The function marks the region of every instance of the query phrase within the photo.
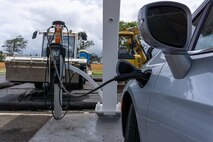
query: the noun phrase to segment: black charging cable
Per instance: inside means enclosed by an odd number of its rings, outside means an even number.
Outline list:
[[[145,73],[141,72],[141,70],[137,70],[131,73],[129,73],[118,75],[111,79],[105,82],[96,88],[82,95],[76,96],[70,94],[70,97],[77,98],[81,97],[86,96],[96,91],[106,85],[113,81],[118,81],[116,82],[125,81],[131,79],[136,79],[140,84],[140,86],[144,86],[148,80],[149,79],[149,75],[148,75]]]

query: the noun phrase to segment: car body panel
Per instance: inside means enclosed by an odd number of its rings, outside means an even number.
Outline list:
[[[145,65],[147,70],[151,70],[152,72],[149,80],[143,89],[140,88],[137,81],[136,80],[132,80],[128,82],[123,91],[123,98],[127,91],[130,96],[131,96],[133,104],[138,104],[134,106],[136,113],[137,121],[140,122],[138,127],[141,129],[143,135],[140,136],[140,140],[145,139],[145,131],[140,128],[142,128],[146,127],[147,107],[148,109],[149,101],[151,96],[150,91],[153,87],[158,75],[159,74],[161,69],[165,63],[166,62],[163,54],[161,53],[163,52],[158,52],[155,57],[160,60],[151,60]]]
[[[213,80],[213,53],[202,55],[197,55],[193,57],[193,63],[191,68],[187,76],[183,79],[174,79],[170,70],[167,64],[165,64],[156,82],[152,92],[151,100],[149,106],[147,126],[147,141],[149,142],[162,141],[166,142],[199,141],[213,141],[213,118],[213,101],[213,90],[207,88],[213,88],[213,84],[209,81]]]
[[[184,79],[174,79],[170,70],[167,63],[165,63],[164,55],[160,52],[155,58],[158,58],[158,60],[153,60],[144,67],[143,70],[152,69],[152,74],[148,82],[145,87],[141,89],[138,85],[138,82],[134,80],[130,81],[124,88],[124,92],[128,91],[131,96],[135,109],[137,117],[138,125],[140,133],[140,138],[143,142],[145,141],[150,142],[160,141],[169,142],[174,141],[172,142],[193,141],[213,141],[212,137],[213,133],[213,112],[213,102],[212,104],[213,96],[213,90],[205,88],[213,88],[213,84],[210,83],[206,80],[213,80],[213,53],[208,53],[200,55],[196,55],[191,57],[193,59],[193,63],[190,71]],[[198,88],[198,86],[202,81],[204,84]],[[198,70],[196,69],[201,66],[206,66]],[[147,112],[148,107],[149,109],[148,115]]]

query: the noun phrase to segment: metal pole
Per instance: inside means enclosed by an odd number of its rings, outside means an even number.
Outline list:
[[[56,118],[61,118],[62,114],[62,107],[61,106],[62,102],[61,99],[62,101],[62,97],[61,93],[62,95],[62,91],[59,87],[58,84],[54,84],[54,114]],[[59,99],[60,96],[60,101]]]
[[[116,74],[116,65],[118,57],[118,38],[119,24],[120,4],[120,0],[103,0],[103,82],[107,81],[109,78],[113,78]],[[114,115],[120,112],[119,103],[117,104],[117,82],[113,82],[103,87],[103,95],[102,104],[100,103],[99,102],[96,106],[96,112],[99,114]]]
[[[62,114],[62,102],[63,104],[62,95],[62,90],[63,89],[59,88],[58,84],[54,84],[54,114],[56,118],[61,118]],[[60,54],[60,69],[59,71],[60,75],[60,79],[62,79],[63,73],[64,72],[63,69],[63,64],[64,64],[62,56]]]

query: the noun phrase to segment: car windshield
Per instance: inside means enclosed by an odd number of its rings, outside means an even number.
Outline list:
[[[128,48],[129,49],[133,48],[131,47],[132,45],[132,37],[127,35],[120,35],[119,38],[119,44],[120,46],[124,46]]]
[[[74,36],[70,36],[69,39],[69,57],[74,57],[75,43],[75,38]],[[63,45],[66,49],[66,57],[68,57],[68,36],[65,36],[64,34],[62,42]],[[47,39],[46,34],[44,37],[44,40],[42,48],[42,56],[46,56]],[[52,37],[53,36],[48,36],[51,41]]]

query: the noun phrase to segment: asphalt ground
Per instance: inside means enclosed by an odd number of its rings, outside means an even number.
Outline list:
[[[51,115],[45,112],[46,113],[24,112],[0,112],[0,141],[3,142],[26,142],[30,140],[41,127],[43,127],[44,123],[45,125],[51,117]]]
[[[43,110],[50,109],[50,107],[53,102],[53,95],[44,95],[43,90],[35,90],[34,85],[30,83],[25,83],[23,84],[17,85],[7,88],[1,89],[0,92],[0,110]],[[71,109],[76,109],[74,110],[83,109],[94,109],[96,103],[101,101],[100,97],[96,92],[86,96],[78,98],[71,98],[65,95],[63,98],[64,105],[67,105],[69,101],[70,110]],[[85,85],[85,88],[86,89],[81,90],[77,90],[73,91],[74,95],[78,96],[83,94],[91,90],[86,88],[89,85]]]
[[[53,102],[53,95],[48,95],[44,94],[43,90],[35,90],[34,84],[30,83],[22,83],[24,84],[7,82],[5,83],[0,83],[0,110],[12,110],[10,111],[17,110],[49,110],[51,109],[51,105]],[[86,96],[81,97],[77,98],[70,98],[69,96],[65,95],[63,96],[64,108],[69,105],[68,109],[71,110],[93,109],[94,109],[97,102],[101,102],[101,98],[98,94],[97,91]],[[93,89],[93,86],[88,82],[86,82],[85,86],[84,84],[84,89],[80,90],[73,90],[72,92],[74,96],[80,96],[86,93],[92,89]],[[120,101],[121,93],[118,93],[117,99],[119,103]],[[121,92],[122,88],[123,87],[119,88],[119,92]],[[102,83],[100,82],[96,82],[100,85]]]

